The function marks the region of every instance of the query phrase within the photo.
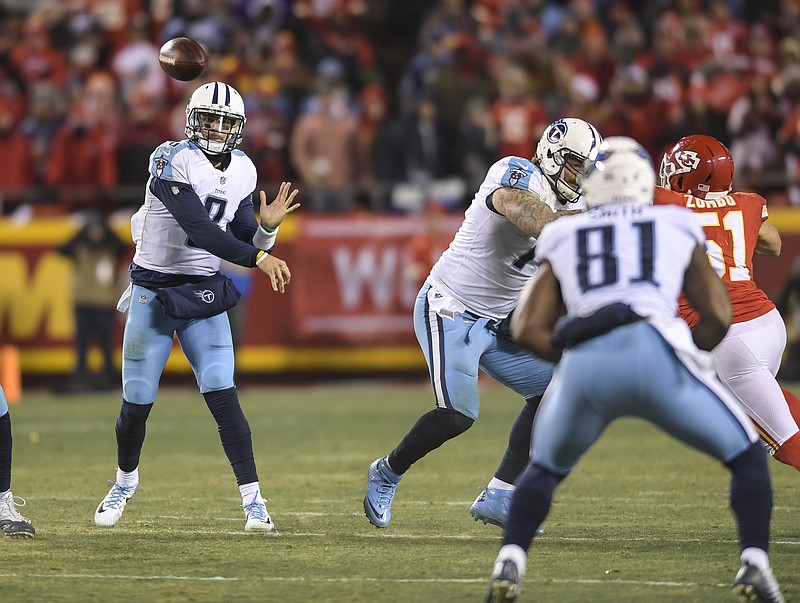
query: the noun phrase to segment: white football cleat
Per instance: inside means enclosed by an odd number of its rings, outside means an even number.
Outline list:
[[[113,484],[108,493],[98,506],[95,513],[95,525],[103,527],[110,527],[115,525],[119,520],[127,503],[133,496],[138,488],[138,483],[130,486],[108,481]]]
[[[244,508],[246,520],[245,531],[257,530],[264,531],[273,531],[275,527],[267,510],[265,504],[266,501],[257,493],[251,502],[241,506]]]

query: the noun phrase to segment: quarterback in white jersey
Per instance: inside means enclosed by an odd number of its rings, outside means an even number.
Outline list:
[[[267,204],[265,192],[260,192],[259,223],[256,219],[252,195],[256,186],[256,170],[249,157],[235,148],[240,144],[246,119],[243,99],[233,87],[219,81],[202,85],[192,93],[186,108],[186,140],[161,144],[151,155],[144,203],[132,218],[132,236],[137,248],[129,271],[131,284],[117,307],[127,312],[122,357],[123,403],[116,426],[118,467],[113,486],[94,512],[97,526],[115,526],[139,484],[138,468],[146,423],[157,394],[159,381],[176,335],[195,375],[198,386],[217,424],[222,444],[238,483],[246,519],[245,530],[274,530],[261,493],[253,455],[250,429],[240,407],[234,381],[234,357],[231,330],[226,311],[237,303],[240,295],[230,279],[219,273],[220,258],[245,267],[256,267],[269,276],[274,290],[282,293],[291,276],[286,263],[271,254],[280,222],[299,206],[289,183],[283,183],[274,202]]]
[[[133,260],[136,265],[148,269],[174,274],[211,275],[219,271],[220,257],[197,245],[193,245],[187,232],[157,194],[167,197],[181,211],[183,203],[196,206],[195,194],[201,203],[200,210],[210,218],[210,223],[223,232],[231,226],[242,202],[248,217],[253,215],[252,193],[256,186],[256,169],[252,162],[243,152],[236,150],[230,151],[230,165],[223,171],[214,168],[205,153],[188,139],[177,142],[166,142],[156,149],[150,157],[150,185],[146,187],[144,203],[131,220],[133,239],[136,245],[136,252]],[[244,246],[244,250],[252,254],[258,252]],[[186,185],[186,198],[182,199],[185,188],[178,185]],[[272,248],[268,240],[266,248]]]
[[[512,338],[533,352],[560,361],[551,387],[543,399],[533,426],[531,462],[516,484],[502,543],[485,601],[515,601],[521,587],[529,549],[537,529],[548,513],[555,489],[611,422],[622,416],[635,416],[653,423],[679,440],[723,462],[731,471],[730,504],[738,524],[742,566],[734,581],[734,588],[762,602],[783,603],[783,598],[769,564],[768,551],[772,496],[766,457],[756,433],[732,392],[716,376],[709,351],[723,338],[732,318],[726,289],[705,258],[705,237],[693,214],[680,207],[652,206],[656,175],[649,157],[639,144],[627,137],[612,137],[605,140],[587,164],[582,181],[589,209],[586,213],[566,218],[545,227],[537,245],[536,260],[542,263],[538,276],[527,285],[511,323]],[[682,289],[701,316],[693,330],[677,315],[677,298]]]
[[[422,416],[399,444],[387,456],[376,460],[369,469],[364,507],[367,518],[378,527],[386,527],[390,522],[392,500],[401,476],[420,458],[468,429],[479,415],[478,375],[481,370],[521,395],[526,402],[510,433],[508,449],[492,481],[469,509],[475,519],[501,526],[515,478],[525,467],[530,445],[530,428],[538,403],[551,378],[553,366],[516,345],[507,336],[507,321],[527,280],[535,273],[534,250],[541,228],[559,215],[581,211],[583,203],[577,177],[589,152],[601,142],[596,128],[581,120],[568,118],[550,123],[539,141],[536,158],[506,157],[492,165],[467,210],[463,222],[451,244],[436,263],[417,297],[414,310],[414,330],[428,364],[436,408]]]

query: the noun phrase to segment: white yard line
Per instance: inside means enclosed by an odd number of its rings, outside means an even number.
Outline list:
[[[137,575],[99,574],[0,573],[0,578],[30,578],[76,580],[104,580],[218,582],[297,582],[320,583],[399,583],[442,584],[451,583],[474,584],[484,584],[488,578],[386,578],[364,577],[330,578],[274,576],[251,576],[246,578],[218,576]],[[698,587],[729,588],[730,584],[704,584],[693,582],[685,582],[608,579],[543,579],[541,584],[583,584],[592,585],[607,584],[675,588]]]

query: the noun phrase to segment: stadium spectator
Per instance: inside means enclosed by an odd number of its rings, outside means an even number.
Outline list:
[[[463,149],[460,132],[456,124],[439,114],[438,105],[430,95],[424,94],[417,99],[416,110],[410,115],[400,118],[393,129],[393,135],[390,143],[394,164],[395,184],[409,185],[418,192],[418,198],[423,202],[436,197],[435,186],[438,182],[457,177],[462,173],[463,159]],[[460,206],[462,199],[446,199],[449,206]],[[396,194],[393,190],[393,206],[398,209]]]
[[[25,82],[32,84],[39,83],[47,83],[56,88],[62,88],[67,81],[69,73],[64,55],[53,47],[49,39],[47,24],[39,14],[33,14],[26,19],[21,39],[10,54],[10,60],[12,65],[21,75]]]
[[[711,263],[726,286],[733,309],[732,323],[724,337],[712,351],[717,372],[739,399],[758,430],[765,445],[778,460],[800,470],[800,431],[796,417],[800,417],[800,401],[776,381],[787,340],[786,327],[775,305],[756,284],[753,268],[753,255],[778,256],[781,250],[781,238],[776,228],[769,223],[766,200],[758,194],[732,191],[735,161],[726,147],[715,139],[704,135],[690,135],[677,142],[663,157],[659,174],[661,187],[656,188],[655,203],[693,208],[705,230],[707,254]],[[683,296],[679,303],[680,314],[692,328],[698,323],[698,314]]]
[[[782,121],[777,101],[770,87],[770,79],[765,75],[759,74],[752,78],[750,91],[735,101],[728,116],[728,128],[731,134],[731,153],[736,166],[736,189],[748,189],[752,187],[750,183],[753,174],[759,174],[778,168],[780,164],[779,148],[776,139]]]
[[[111,202],[109,198],[118,183],[117,158],[118,136],[115,126],[120,122],[113,79],[108,73],[94,73],[87,81],[85,89],[71,108],[69,117],[56,133],[51,144],[50,161],[47,167],[46,184],[60,192],[60,199],[63,205],[74,210]]]
[[[289,160],[289,146],[292,123],[291,116],[292,108],[281,93],[279,81],[272,75],[262,75],[253,80],[251,90],[244,94],[245,104],[248,111],[248,135],[243,144],[243,149],[253,161],[262,179],[269,183],[275,183],[289,180],[292,173]]]
[[[72,392],[112,389],[119,380],[114,355],[116,304],[121,292],[119,273],[121,260],[128,255],[128,245],[122,241],[112,229],[102,211],[96,211],[89,214],[85,224],[66,242],[58,248],[58,252],[72,262],[72,300],[75,324],[74,343],[76,362],[68,389]],[[90,369],[88,359],[91,344],[96,344],[101,353],[102,365],[100,375],[95,375]]]
[[[310,110],[299,117],[291,136],[290,149],[292,164],[302,178],[307,191],[309,209],[314,212],[342,213],[350,211],[353,206],[355,188],[359,174],[357,135],[358,121],[349,108],[346,88],[336,80],[320,79],[317,83],[317,94]]]
[[[260,270],[269,276],[273,290],[283,293],[291,277],[286,262],[270,254],[282,219],[297,208],[288,181],[282,184],[274,201],[268,205],[264,191],[260,191],[260,223],[255,219],[252,197],[256,183],[256,170],[247,156],[236,148],[241,142],[246,117],[243,100],[236,90],[221,81],[203,84],[192,93],[186,111],[187,140],[163,143],[152,155],[144,203],[130,221],[136,250],[129,272],[131,283],[117,306],[128,313],[123,342],[122,375],[123,402],[116,425],[118,466],[113,485],[95,511],[95,525],[109,527],[117,523],[139,484],[138,466],[148,417],[156,398],[159,381],[177,336],[195,374],[197,384],[217,424],[222,445],[236,478],[245,514],[245,530],[273,531],[274,527],[262,496],[254,459],[250,429],[241,409],[234,381],[234,356],[231,329],[226,312],[240,297],[230,280],[219,273],[221,259]]]
[[[480,369],[522,396],[526,402],[510,433],[509,446],[494,477],[469,510],[477,520],[496,523],[498,514],[504,514],[513,490],[513,481],[527,462],[533,416],[552,375],[552,364],[527,353],[509,340],[504,326],[527,279],[537,271],[537,265],[529,260],[543,225],[582,207],[582,196],[576,177],[590,151],[600,143],[600,136],[591,124],[574,119],[562,119],[550,124],[540,139],[534,160],[508,156],[492,165],[466,213],[465,220],[450,245],[435,264],[416,298],[413,316],[416,336],[425,356],[434,393],[435,409],[421,416],[398,445],[388,455],[375,460],[368,469],[367,489],[363,504],[367,519],[379,528],[387,527],[391,519],[391,505],[401,479],[415,462],[472,426],[479,413],[478,375]]]
[[[143,95],[154,96],[166,102],[168,86],[168,77],[159,67],[158,59],[159,49],[151,40],[150,29],[151,22],[146,14],[138,14],[130,24],[126,43],[114,54],[110,61],[111,70],[119,83],[120,96],[124,104],[129,108],[135,108],[136,101]]]
[[[359,120],[357,135],[357,144],[359,151],[360,179],[359,187],[367,197],[369,208],[374,211],[385,211],[389,209],[389,174],[391,170],[388,164],[396,160],[390,147],[391,139],[391,123],[387,116],[389,110],[386,90],[381,86],[374,83],[362,88],[358,96]]]
[[[498,97],[491,105],[489,109],[493,131],[489,135],[497,144],[496,152],[498,156],[533,157],[536,143],[549,122],[548,116],[544,107],[531,93],[528,75],[523,67],[513,63],[506,66],[498,76]]]
[[[167,119],[161,95],[152,95],[143,87],[133,92],[127,109],[121,117],[119,123],[119,131],[122,133],[118,139],[116,157],[119,189],[116,196],[120,202],[128,205],[141,201],[141,190],[147,179],[146,167],[149,156],[153,149],[169,136]]]
[[[30,188],[35,184],[35,171],[33,154],[30,140],[22,133],[13,104],[6,100],[0,99],[0,156],[4,157],[4,169],[0,171],[0,214],[7,214],[29,199],[31,193]]]
[[[536,247],[536,259],[542,263],[539,275],[526,286],[511,322],[512,339],[534,353],[559,363],[559,376],[537,414],[532,437],[534,443],[529,464],[519,479],[485,600],[489,603],[517,601],[527,564],[528,552],[538,527],[549,513],[555,490],[612,421],[630,415],[653,423],[675,438],[719,460],[731,470],[730,505],[738,526],[741,566],[733,582],[734,590],[764,603],[785,603],[768,557],[772,491],[765,454],[755,430],[730,391],[719,384],[707,353],[724,337],[732,313],[724,285],[711,268],[704,252],[705,236],[694,215],[682,208],[652,207],[655,178],[653,166],[640,144],[627,137],[607,138],[587,167],[583,179],[589,212],[559,220],[544,229]],[[692,331],[676,314],[676,298],[683,288],[702,317]],[[661,241],[655,248],[642,241]]]
[[[68,105],[65,94],[59,89],[54,88],[51,84],[44,83],[32,86],[28,96],[29,109],[20,126],[22,134],[30,141],[34,164],[35,182],[40,185],[44,185],[54,153],[52,142],[57,133],[62,129]],[[52,203],[52,197],[45,200]]]

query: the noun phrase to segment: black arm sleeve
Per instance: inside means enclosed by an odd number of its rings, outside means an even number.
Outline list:
[[[237,239],[246,243],[252,244],[254,236],[259,225],[255,217],[253,199],[251,193],[246,199],[242,200],[235,214],[233,219],[229,224],[230,231]]]
[[[248,244],[223,231],[211,221],[208,214],[191,186],[187,184],[152,178],[150,186],[151,191],[165,206],[189,237],[193,244],[220,258],[235,264],[247,267],[254,267],[259,250],[252,243]],[[173,194],[173,188],[177,188],[178,192]]]

